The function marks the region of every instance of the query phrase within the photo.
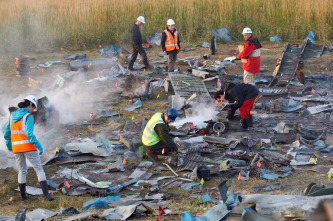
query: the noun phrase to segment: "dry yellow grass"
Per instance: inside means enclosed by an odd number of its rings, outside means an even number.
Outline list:
[[[148,35],[161,31],[165,28],[167,19],[172,18],[176,21],[176,25],[182,35],[182,40],[186,42],[210,40],[212,30],[223,26],[228,28],[231,35],[238,39],[243,37],[239,34],[245,26],[250,26],[257,37],[262,40],[268,40],[270,36],[278,35],[287,41],[303,39],[310,30],[314,30],[319,40],[324,41],[331,41],[333,36],[333,13],[331,13],[333,6],[333,1],[329,0],[316,1],[306,0],[254,0],[250,1],[230,0],[204,0],[200,1],[192,0],[105,0],[85,0],[81,1],[69,0],[45,0],[41,1],[33,0],[13,0],[9,1],[0,1],[0,52],[20,52],[27,49],[39,49],[44,48],[59,49],[63,47],[79,48],[96,47],[100,44],[104,45],[112,43],[128,43],[130,26],[136,20],[137,16],[142,15],[146,17],[146,24],[143,28],[143,34]]]

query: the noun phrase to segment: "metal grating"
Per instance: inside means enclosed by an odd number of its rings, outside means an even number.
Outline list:
[[[203,81],[199,78],[195,76],[188,74],[181,74],[169,73],[169,77],[171,81],[175,94],[185,98],[189,98],[192,94],[196,93],[198,95],[210,97],[209,93]]]
[[[184,162],[181,167],[178,168],[177,171],[178,172],[186,170],[194,170],[195,167],[198,167],[203,165],[204,163],[204,159],[199,153],[195,152],[189,152],[191,153],[186,153],[184,156]]]

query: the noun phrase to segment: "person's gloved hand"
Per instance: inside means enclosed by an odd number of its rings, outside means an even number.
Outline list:
[[[139,51],[139,47],[140,46],[136,45],[134,47],[135,50]]]
[[[38,148],[39,152],[39,155],[42,155],[43,153],[43,148]]]

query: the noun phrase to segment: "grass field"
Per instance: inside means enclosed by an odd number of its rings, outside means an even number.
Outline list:
[[[314,1],[308,0],[254,0],[250,1],[232,0],[111,0],[84,0],[80,1],[72,0],[45,0],[41,1],[35,0],[12,0],[8,1],[2,0],[0,4],[0,52],[19,52],[28,50],[55,49],[66,48],[77,49],[97,47],[100,45],[129,43],[129,31],[132,24],[140,14],[146,17],[146,22],[141,33],[145,36],[164,30],[167,18],[173,18],[181,34],[181,41],[186,42],[209,41],[212,35],[211,30],[226,26],[235,40],[241,40],[241,31],[246,26],[251,27],[258,38],[263,41],[268,40],[270,36],[278,35],[285,41],[299,40],[304,38],[309,30],[314,30],[319,40],[324,42],[333,40],[333,1],[329,0]]]

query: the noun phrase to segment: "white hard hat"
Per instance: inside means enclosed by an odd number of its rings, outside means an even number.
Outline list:
[[[175,25],[175,23],[173,19],[168,19],[167,24],[168,25]]]
[[[245,27],[243,30],[242,34],[252,34],[252,30],[248,27]]]
[[[28,96],[23,99],[26,100],[27,100],[34,104],[37,110],[38,101],[37,98],[33,95],[28,95]]]
[[[145,18],[143,16],[139,16],[137,19],[137,21],[139,21],[143,23],[145,23]]]

